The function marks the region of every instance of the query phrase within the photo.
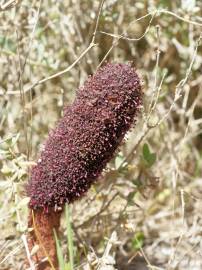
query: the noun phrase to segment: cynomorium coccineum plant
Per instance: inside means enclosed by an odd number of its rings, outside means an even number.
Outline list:
[[[32,168],[30,179],[27,187],[27,191],[30,198],[30,202],[29,206],[32,212],[32,215],[30,211],[29,226],[35,227],[30,236],[29,244],[31,249],[35,243],[43,244],[43,249],[41,248],[35,256],[34,259],[39,265],[37,269],[49,269],[49,262],[39,263],[44,256],[44,247],[56,269],[57,263],[52,227],[59,228],[60,213],[65,203],[70,203],[84,195],[91,185],[98,177],[112,157],[122,140],[124,136],[134,122],[141,105],[142,97],[140,82],[137,74],[130,64],[116,64],[108,63],[97,71],[93,76],[89,77],[83,86],[79,88],[76,98],[72,105],[65,108],[63,117],[59,121],[55,129],[51,131],[36,166]]]

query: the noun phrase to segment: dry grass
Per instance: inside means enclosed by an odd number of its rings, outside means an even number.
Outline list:
[[[24,269],[23,264],[26,257],[26,220],[28,199],[22,190],[27,180],[29,168],[34,162],[48,132],[62,113],[63,104],[71,103],[75,95],[75,89],[106,60],[124,62],[133,61],[141,77],[145,95],[143,109],[137,125],[128,135],[120,152],[109,165],[97,185],[93,186],[86,197],[71,206],[72,212],[76,269],[114,269],[115,261],[117,269],[142,269],[135,264],[143,258],[148,269],[169,269],[202,270],[202,243],[201,239],[202,219],[201,204],[202,200],[202,51],[200,46],[202,37],[202,1],[172,1],[164,0],[158,1],[104,0],[102,11],[98,0],[32,1],[0,1],[0,70],[0,106],[1,110],[0,129],[0,158],[1,162],[0,185],[0,269]],[[68,257],[67,250],[65,223],[63,219],[60,238],[64,252]],[[99,258],[105,253],[111,264],[102,268]],[[105,240],[111,236],[117,238],[107,244]]]

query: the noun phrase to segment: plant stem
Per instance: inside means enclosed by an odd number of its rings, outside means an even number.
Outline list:
[[[74,259],[73,242],[73,238],[71,222],[71,216],[69,207],[66,203],[65,210],[66,217],[67,233],[68,249],[69,253],[70,269],[73,270],[74,268]]]
[[[39,210],[30,210],[28,222],[28,225],[31,230],[28,236],[28,244],[30,252],[32,253],[32,251],[35,246],[39,246],[39,249],[32,256],[32,260],[35,264],[35,269],[40,270],[54,270],[58,269],[58,262],[55,242],[53,230],[58,231],[60,223],[61,212],[55,212],[54,209],[49,209],[48,213],[46,213],[41,209]]]

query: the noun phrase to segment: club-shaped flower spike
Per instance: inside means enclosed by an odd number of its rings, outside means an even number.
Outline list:
[[[84,195],[91,185],[98,177],[112,157],[123,139],[125,134],[134,123],[142,103],[142,95],[139,77],[130,64],[118,64],[108,63],[97,71],[94,75],[89,77],[82,87],[78,89],[76,98],[72,105],[64,108],[64,115],[58,122],[55,129],[51,131],[41,153],[37,165],[32,168],[27,190],[30,200],[30,208],[35,209],[41,208],[58,207],[71,202],[79,198]]]

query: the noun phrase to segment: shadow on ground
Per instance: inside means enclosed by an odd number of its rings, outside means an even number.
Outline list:
[[[116,259],[117,264],[116,267],[119,270],[148,270],[147,264],[143,257],[135,257],[131,262],[130,258],[126,258],[119,256]]]

